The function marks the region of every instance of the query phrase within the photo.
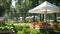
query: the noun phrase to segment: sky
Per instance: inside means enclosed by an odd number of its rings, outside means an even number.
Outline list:
[[[12,0],[12,8],[15,8],[15,5],[18,0]]]

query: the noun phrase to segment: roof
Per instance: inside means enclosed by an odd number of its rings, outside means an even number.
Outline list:
[[[46,1],[45,2],[38,6],[30,10],[29,9],[29,13],[38,13],[45,14],[43,13],[47,12],[47,14],[52,13],[60,13],[60,7],[57,6]]]

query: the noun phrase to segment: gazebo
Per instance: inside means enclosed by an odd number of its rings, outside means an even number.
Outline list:
[[[60,7],[57,6],[50,3],[46,1],[45,2],[38,6],[30,10],[29,9],[29,13],[37,13],[44,14],[44,22],[47,22],[47,14],[56,13],[54,14],[59,13],[60,13]],[[56,16],[55,18],[57,19]]]

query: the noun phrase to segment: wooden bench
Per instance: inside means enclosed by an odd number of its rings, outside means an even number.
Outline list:
[[[8,31],[0,31],[0,34],[13,34],[15,33],[11,30],[6,30]]]

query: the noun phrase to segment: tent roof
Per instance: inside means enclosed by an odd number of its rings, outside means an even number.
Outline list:
[[[47,9],[47,14],[52,13],[60,13],[60,7],[57,6],[50,3],[46,1],[45,2],[38,6],[30,10],[29,9],[29,13],[39,13],[44,14],[46,11]]]

